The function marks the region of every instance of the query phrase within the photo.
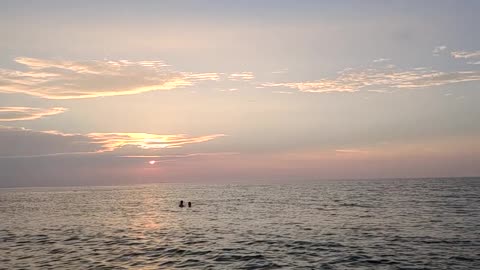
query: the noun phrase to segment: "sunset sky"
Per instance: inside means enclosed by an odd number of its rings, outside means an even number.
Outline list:
[[[0,187],[25,186],[96,185],[177,182],[295,181],[329,179],[478,176],[480,170],[480,1],[159,1],[7,1],[0,2]]]

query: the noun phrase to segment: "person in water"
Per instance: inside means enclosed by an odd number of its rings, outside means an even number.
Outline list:
[[[185,205],[184,206],[184,202],[185,201],[181,200],[179,206],[179,207],[183,208]]]
[[[188,207],[190,208],[192,204],[190,203],[192,202],[188,202]]]

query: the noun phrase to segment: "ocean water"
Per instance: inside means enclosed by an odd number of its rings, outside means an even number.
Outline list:
[[[480,269],[480,179],[424,179],[419,180],[332,181],[310,183],[258,185],[246,184],[201,185],[193,184],[164,184],[139,186],[12,189],[0,189],[0,269],[290,269]],[[179,200],[192,201],[193,208],[178,208]]]

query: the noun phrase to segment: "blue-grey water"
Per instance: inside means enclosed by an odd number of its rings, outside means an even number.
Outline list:
[[[105,187],[0,189],[0,269],[174,269],[179,268],[202,269],[480,269],[480,179],[425,179],[420,180],[332,181],[311,183],[258,185],[236,184],[207,185],[189,184],[164,184],[139,186]],[[193,208],[177,207],[179,200],[192,201]]]

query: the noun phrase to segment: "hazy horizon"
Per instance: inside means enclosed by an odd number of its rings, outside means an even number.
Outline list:
[[[264,181],[285,182],[349,179],[480,177],[480,37],[478,33],[480,1],[433,1],[411,2],[359,1],[212,1],[84,1],[80,3],[56,1],[1,1],[0,6],[0,182],[0,187],[120,185],[172,182],[219,183]]]
[[[91,184],[69,185],[55,185],[33,186],[28,185],[24,186],[2,186],[0,189],[11,190],[48,189],[67,189],[76,188],[80,189],[87,188],[136,187],[163,185],[170,185],[175,184],[188,186],[190,185],[211,186],[226,185],[224,186],[235,185],[243,186],[246,185],[250,186],[283,185],[306,185],[318,183],[341,182],[372,182],[383,181],[387,182],[396,181],[432,181],[432,182],[444,180],[462,181],[463,180],[480,180],[480,176],[459,176],[457,177],[425,177],[413,178],[409,177],[403,178],[357,178],[315,179],[296,179],[296,181],[271,179],[255,179],[233,180],[223,181],[220,179],[214,181],[207,179],[193,179],[186,181],[169,181],[160,182],[156,181],[148,182],[122,182],[106,184],[93,183]]]

